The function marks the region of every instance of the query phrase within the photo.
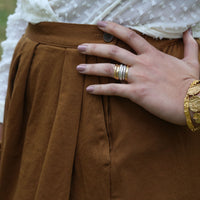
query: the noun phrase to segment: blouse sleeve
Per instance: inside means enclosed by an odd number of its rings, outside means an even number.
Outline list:
[[[14,13],[8,17],[7,23],[6,36],[7,39],[1,43],[2,49],[3,47],[3,52],[2,57],[0,63],[0,123],[3,123],[4,110],[5,100],[6,95],[8,78],[9,70],[14,50],[17,44],[21,37],[24,33],[28,23],[22,18],[21,5],[21,0],[17,0],[17,6]]]

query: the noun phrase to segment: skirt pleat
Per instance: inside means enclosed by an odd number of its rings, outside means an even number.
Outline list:
[[[0,171],[0,199],[5,200],[186,200],[190,199],[195,200],[200,200],[200,191],[198,187],[200,182],[200,135],[194,134],[184,126],[173,125],[154,116],[129,100],[124,98],[113,96],[99,96],[91,95],[86,92],[86,87],[92,84],[120,82],[111,78],[81,75],[76,71],[76,66],[82,63],[115,63],[115,61],[98,57],[81,55],[76,46],[84,42],[106,43],[103,39],[103,33],[95,26],[46,22],[34,25],[29,24],[25,34],[19,42],[15,50],[10,70],[8,89],[6,99]],[[158,40],[142,35],[152,45],[162,51],[178,58],[183,58],[183,43],[182,39],[168,40]],[[134,52],[130,47],[119,40],[115,38],[110,43]]]

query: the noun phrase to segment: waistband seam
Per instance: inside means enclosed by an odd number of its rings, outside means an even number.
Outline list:
[[[47,41],[49,42],[42,40],[36,40],[32,38],[28,35],[25,34],[24,36],[28,39],[32,41],[40,44],[53,46],[57,47],[66,48],[76,48],[79,46],[77,45],[65,45],[59,44],[55,42],[56,43],[52,42]]]

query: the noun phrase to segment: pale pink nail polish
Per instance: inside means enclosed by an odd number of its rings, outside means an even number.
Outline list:
[[[97,24],[98,27],[101,28],[106,28],[107,24],[107,23],[103,21],[99,21]]]
[[[94,86],[88,86],[86,89],[86,90],[88,93],[92,93],[94,90]]]
[[[188,30],[191,35],[193,36],[192,28],[190,27]]]
[[[78,48],[79,52],[84,53],[86,51],[87,47],[87,45],[79,45]]]
[[[86,64],[81,64],[79,65],[78,65],[76,69],[80,72],[84,72],[86,68]]]

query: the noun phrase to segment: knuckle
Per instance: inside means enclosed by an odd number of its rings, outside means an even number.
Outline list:
[[[148,75],[147,74],[156,73],[154,70],[153,72],[151,68],[150,70],[148,68],[147,70],[146,70],[143,72],[138,73],[136,76],[139,81],[145,83],[147,83],[151,81]],[[149,72],[150,71],[151,71],[151,73]]]
[[[138,102],[140,102],[144,100],[147,95],[147,91],[148,92],[146,87],[142,86],[139,87],[134,89],[133,94],[134,92],[135,98],[137,101]]]
[[[110,75],[108,76],[113,76],[114,70],[112,66],[108,65],[104,67],[106,68],[104,70],[105,74]]]
[[[90,64],[88,65],[87,65],[86,69],[85,69],[87,73],[92,73],[96,70],[96,66],[94,64]]]
[[[130,41],[134,41],[135,40],[137,36],[136,32],[129,30],[128,29],[127,37],[128,38],[126,38],[128,42]]]
[[[141,38],[136,32],[129,29],[127,32],[126,41],[128,43],[133,43]],[[145,45],[145,52],[154,51],[155,49],[151,44],[144,40],[143,39],[141,45]]]
[[[91,54],[92,52],[92,54],[96,52],[97,48],[97,45],[95,44],[91,44],[90,48],[88,48],[88,52],[89,50]]]
[[[118,90],[117,86],[113,84],[114,85],[111,85],[109,89],[112,95],[117,95],[118,94]]]
[[[110,24],[109,28],[112,33],[116,31],[118,27],[119,26],[115,23],[110,22]]]
[[[111,57],[115,57],[119,50],[120,49],[116,46],[112,45],[110,48],[109,54]]]
[[[137,56],[139,57],[139,61],[138,62],[141,66],[146,67],[150,67],[153,61],[153,60],[152,56],[149,56],[144,54],[144,55]]]

